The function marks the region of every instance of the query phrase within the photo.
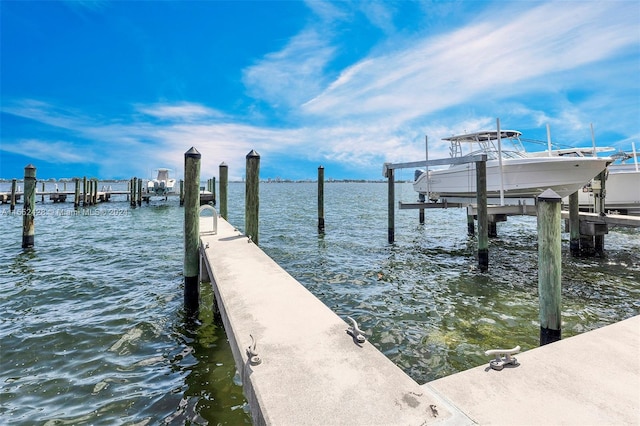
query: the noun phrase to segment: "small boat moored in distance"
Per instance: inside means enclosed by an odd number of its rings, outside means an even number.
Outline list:
[[[175,186],[176,180],[169,177],[169,169],[165,168],[157,169],[157,175],[156,179],[148,181],[147,186],[147,192],[154,195],[163,196],[167,196],[167,195],[175,192]]]
[[[555,155],[530,154],[526,152],[520,140],[521,132],[513,130],[496,131],[492,130],[454,136],[442,139],[450,142],[451,158],[457,158],[482,154],[487,154],[486,171],[488,198],[511,199],[512,204],[516,200],[533,199],[547,189],[553,189],[560,197],[565,197],[579,190],[593,178],[606,168],[613,160],[608,157],[574,157]],[[475,163],[453,164],[448,169],[424,171],[417,170],[413,186],[422,201],[426,199],[433,201],[444,200],[465,202],[476,196],[476,172]]]

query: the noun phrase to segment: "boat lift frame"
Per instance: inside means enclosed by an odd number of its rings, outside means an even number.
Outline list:
[[[476,164],[477,211],[478,231],[478,266],[481,271],[486,271],[488,268],[488,227],[486,175],[486,168],[487,154],[480,154],[466,157],[429,160],[401,163],[384,163],[383,168],[383,174],[388,180],[388,240],[389,244],[393,244],[395,240],[395,185],[394,170],[399,169],[445,165],[472,163]],[[422,211],[425,208],[441,207],[446,206],[433,203],[424,202],[414,205]],[[453,206],[450,202],[449,206]]]

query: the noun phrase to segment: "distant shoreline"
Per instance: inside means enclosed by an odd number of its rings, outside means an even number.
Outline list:
[[[355,179],[330,179],[323,182],[328,183],[387,183],[387,180],[383,179],[377,180]],[[317,180],[305,179],[300,180],[280,179],[273,179],[269,178],[260,180],[260,183],[317,183]],[[38,182],[62,183],[67,182],[73,182],[75,178],[62,178],[58,179],[52,178],[42,180],[38,179]],[[98,179],[99,182],[112,183],[125,183],[129,181],[129,179]],[[13,179],[0,178],[0,183],[11,183]],[[232,180],[228,183],[245,183],[241,180]],[[412,182],[407,180],[396,180],[395,183],[401,183]],[[17,182],[23,182],[23,179],[16,179]],[[79,180],[83,180],[83,178],[78,178]],[[95,178],[87,178],[91,180]]]

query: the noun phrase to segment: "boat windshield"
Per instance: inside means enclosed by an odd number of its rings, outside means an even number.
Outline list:
[[[527,157],[525,153],[520,151],[510,150],[502,150],[502,158],[509,158],[513,159],[518,158],[525,158]],[[487,160],[497,160],[499,156],[497,151],[478,150],[469,154],[470,156],[483,154],[487,154]]]
[[[526,152],[520,138],[521,132],[510,130],[505,130],[500,132],[494,131],[479,132],[455,136],[442,139],[450,142],[450,153],[451,157],[461,157],[466,155],[479,154],[487,154],[488,159],[497,159],[501,151],[503,158],[522,158],[526,157]],[[480,149],[469,154],[464,154],[463,145],[471,147],[477,145]],[[500,144],[497,142],[500,137]]]

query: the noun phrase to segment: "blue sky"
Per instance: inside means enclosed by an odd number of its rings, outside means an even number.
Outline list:
[[[448,145],[439,138],[461,133],[495,128],[497,116],[503,129],[521,130],[526,138],[546,141],[546,124],[550,125],[553,142],[569,146],[591,146],[591,122],[598,145],[630,150],[632,140],[640,150],[640,1],[483,2],[433,1],[280,1],[91,1],[0,1],[0,60],[1,67],[0,178],[22,177],[25,165],[33,162],[40,178],[86,176],[105,178],[150,177],[154,168],[170,167],[181,177],[185,153],[192,145],[202,153],[202,176],[217,176],[219,163],[227,162],[231,179],[244,176],[245,156],[254,148],[261,156],[261,178],[315,179],[318,165],[324,165],[326,178],[382,179],[382,163],[423,160],[425,134],[429,136],[430,158],[448,157]]]

